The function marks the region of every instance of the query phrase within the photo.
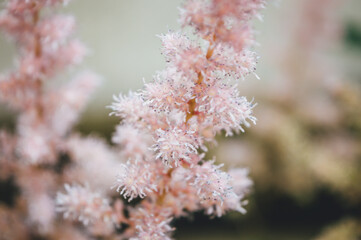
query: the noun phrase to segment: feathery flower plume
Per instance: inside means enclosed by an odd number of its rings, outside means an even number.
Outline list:
[[[56,76],[73,66],[81,63],[87,52],[86,47],[77,39],[73,35],[75,27],[74,17],[61,14],[53,14],[56,7],[67,4],[70,0],[8,0],[1,3],[3,7],[0,13],[0,28],[6,35],[10,41],[16,44],[18,54],[16,58],[16,64],[12,70],[0,75],[0,102],[5,104],[17,112],[16,131],[13,135],[0,129],[0,166],[2,178],[14,177],[14,184],[19,190],[13,201],[14,206],[4,211],[10,218],[1,219],[1,231],[6,228],[14,230],[14,226],[18,226],[19,234],[15,233],[7,236],[0,234],[7,239],[27,239],[31,236],[50,239],[58,239],[65,235],[70,239],[79,239],[79,234],[72,226],[57,222],[55,207],[54,193],[58,188],[57,183],[62,186],[66,180],[75,181],[75,177],[71,178],[66,166],[76,163],[75,159],[69,157],[74,147],[68,137],[81,112],[85,106],[91,94],[99,83],[98,77],[89,72],[80,73],[69,83],[62,86],[55,87],[52,81]],[[92,221],[98,217],[104,217],[102,211],[107,208],[103,199],[98,203],[97,196],[79,187],[73,189],[67,186],[68,192],[73,198],[61,194],[58,203],[72,205],[73,209],[67,209],[67,214],[78,217],[85,223]],[[91,207],[85,208],[73,205],[76,203],[83,204],[81,199],[90,197]],[[63,229],[67,229],[67,234],[63,234]],[[83,152],[88,150],[84,144]],[[81,198],[74,200],[75,196]],[[28,237],[22,237],[23,233]]]
[[[213,161],[205,161],[203,152],[207,152],[207,143],[214,141],[215,135],[224,132],[229,135],[242,131],[257,120],[252,114],[255,104],[239,94],[235,81],[244,79],[248,75],[255,72],[258,57],[253,50],[255,43],[250,20],[261,17],[259,11],[266,5],[264,0],[219,0],[203,1],[187,0],[182,8],[180,21],[183,27],[192,26],[197,40],[192,40],[181,32],[170,31],[160,36],[162,44],[162,51],[167,63],[166,68],[155,75],[153,82],[146,83],[144,88],[136,93],[132,92],[127,96],[114,97],[115,102],[110,106],[114,115],[120,117],[121,121],[113,138],[114,143],[119,144],[122,152],[130,160],[125,164],[121,164],[115,185],[117,191],[129,201],[138,198],[143,199],[137,206],[131,209],[125,236],[134,239],[169,239],[172,229],[169,225],[171,219],[193,211],[204,209],[207,214],[219,216],[230,210],[235,210],[245,214],[243,198],[252,184],[248,177],[248,171],[244,169],[231,170],[227,173],[221,169],[223,165],[215,165]]]

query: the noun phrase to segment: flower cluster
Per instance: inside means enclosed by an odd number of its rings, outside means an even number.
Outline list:
[[[129,196],[129,201],[137,197],[143,198],[147,195],[146,192],[157,191],[157,186],[151,182],[153,177],[154,179],[153,173],[150,168],[148,164],[142,165],[135,165],[128,162],[125,164],[121,164],[119,173],[117,176],[117,184],[116,182],[117,190],[126,200]]]
[[[89,139],[84,139],[76,135],[72,137],[71,130],[78,119],[80,113],[85,106],[91,94],[99,83],[98,77],[87,71],[79,73],[66,84],[60,85],[53,80],[64,77],[70,74],[61,74],[81,62],[87,51],[85,46],[73,36],[75,21],[73,17],[60,14],[52,14],[55,7],[68,4],[69,0],[8,0],[1,3],[2,7],[0,14],[0,28],[6,35],[10,41],[15,43],[18,54],[16,58],[14,69],[0,75],[0,102],[8,106],[18,114],[14,134],[0,129],[0,158],[1,180],[13,185],[14,191],[7,193],[14,198],[9,206],[1,206],[1,218],[0,230],[2,239],[29,239],[31,235],[37,238],[58,239],[85,239],[75,228],[68,224],[57,222],[56,213],[55,192],[67,181],[77,181],[79,176],[87,178],[94,173],[94,165],[89,165],[84,163],[81,152],[89,152],[90,148],[94,157],[107,157],[105,163],[113,163],[109,148],[94,140],[96,147],[91,146]],[[67,208],[67,214],[72,217],[76,217],[86,223],[103,216],[103,212],[108,209],[106,205],[107,201],[95,194],[90,194],[87,188],[66,186],[70,196],[59,195],[58,204]],[[76,174],[66,166],[71,165],[76,169],[82,169]],[[111,180],[102,186],[109,187]],[[113,216],[117,211],[111,209]],[[73,209],[68,209],[68,205],[72,205]],[[104,180],[97,183],[104,183]]]
[[[247,175],[248,171],[244,169],[234,169],[227,172],[222,170],[222,165],[217,165],[212,161],[205,161],[204,156],[209,142],[214,142],[215,135],[224,132],[229,135],[242,131],[257,119],[252,115],[254,103],[241,96],[235,82],[254,72],[258,56],[252,51],[255,44],[250,20],[259,16],[259,10],[264,7],[264,1],[252,0],[237,0],[227,1],[223,0],[201,1],[188,0],[181,11],[181,22],[184,27],[191,26],[194,30],[196,40],[192,40],[183,33],[171,31],[159,36],[162,42],[162,51],[167,63],[166,68],[155,75],[153,82],[145,83],[145,87],[140,91],[114,97],[115,102],[110,106],[114,115],[119,116],[121,121],[113,138],[114,144],[119,144],[122,155],[128,158],[127,163],[122,164],[115,185],[117,191],[130,201],[137,197],[144,199],[130,210],[129,226],[126,230],[126,236],[136,239],[168,239],[171,230],[170,219],[203,209],[209,215],[221,216],[231,209],[245,214],[243,198],[252,184]]]
[[[60,15],[41,17],[41,9],[51,7],[68,1],[55,0],[29,1],[13,0],[8,2],[5,9],[0,16],[0,28],[6,32],[10,39],[17,43],[20,54],[15,70],[7,74],[0,76],[0,99],[21,112],[18,122],[18,133],[19,137],[18,144],[19,153],[26,162],[34,164],[49,162],[53,163],[56,159],[56,151],[60,140],[69,130],[76,121],[80,111],[84,106],[93,90],[98,84],[98,79],[94,74],[87,72],[82,73],[77,76],[66,86],[49,90],[48,81],[58,73],[73,65],[81,62],[86,52],[86,48],[79,40],[72,38],[75,22],[73,17]]]
[[[107,199],[102,198],[102,197],[99,193],[95,193],[90,190],[89,187],[74,186],[70,186],[65,184],[66,193],[58,193],[56,200],[57,210],[64,213],[64,218],[70,218],[77,219],[87,225],[91,222],[100,219],[104,219],[108,218],[112,212]]]

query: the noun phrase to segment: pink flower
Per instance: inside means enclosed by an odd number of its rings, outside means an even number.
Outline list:
[[[112,141],[117,144],[121,147],[121,151],[122,156],[126,159],[131,159],[136,161],[141,160],[149,160],[150,151],[149,147],[152,141],[150,136],[144,133],[143,134],[136,128],[130,125],[124,124],[126,125],[119,125],[116,127],[116,131],[112,138]]]
[[[146,195],[146,193],[157,191],[157,186],[151,182],[154,182],[154,174],[151,170],[149,164],[136,165],[128,161],[126,164],[121,164],[119,172],[117,176],[116,182],[114,186],[119,193],[126,199],[129,198],[128,200],[129,202],[137,197],[144,198]]]
[[[199,143],[194,135],[194,132],[181,130],[182,129],[172,128],[174,129],[166,130],[159,129],[155,132],[157,133],[157,138],[156,143],[151,147],[156,153],[156,159],[161,159],[166,165],[171,167],[175,167],[179,166],[181,161],[185,161],[192,164],[191,160],[191,155],[197,154],[197,148],[199,147]]]
[[[144,102],[139,95],[129,91],[129,96],[124,96],[120,94],[117,96],[112,96],[115,101],[110,107],[113,111],[110,115],[114,115],[119,116],[124,124],[128,123],[136,126],[140,128],[150,128],[154,125],[157,125],[158,121],[159,121],[153,111],[149,107],[145,106]]]
[[[239,96],[239,92],[236,85],[232,86],[217,81],[212,84],[208,89],[208,94],[199,101],[199,106],[197,110],[201,113],[204,113],[205,117],[204,126],[210,126],[213,130],[213,131],[218,133],[222,130],[226,130],[226,135],[233,135],[233,130],[237,133],[240,131],[245,132],[241,124],[245,125],[247,127],[251,126],[248,120],[255,124],[257,119],[252,115],[252,109],[256,104],[247,101],[246,97]]]
[[[64,147],[72,161],[72,167],[65,170],[65,177],[66,182],[70,181],[81,182],[85,180],[92,189],[98,189],[105,193],[110,191],[109,187],[114,181],[115,172],[113,171],[119,166],[119,157],[115,150],[108,145],[104,140],[96,137],[82,137],[78,135],[72,135],[67,140]]]
[[[230,1],[224,0],[188,0],[181,12],[181,18],[180,20],[183,25],[190,25],[194,27],[198,33],[205,39],[215,37],[218,41],[222,41],[231,45],[237,50],[242,50],[245,45],[243,44],[245,38],[241,36],[245,33],[244,28],[247,28],[249,20],[250,20],[254,17],[261,19],[259,12],[260,9],[264,8],[265,4],[265,0],[234,0]]]
[[[253,184],[252,180],[250,180],[248,176],[249,172],[249,170],[244,168],[233,168],[229,170],[228,173],[231,177],[230,185],[232,186],[235,193],[239,195],[244,195],[249,192],[250,189]]]
[[[56,199],[57,209],[58,212],[62,212],[65,218],[77,219],[86,225],[93,222],[97,220],[101,220],[107,218],[111,212],[111,208],[107,199],[103,198],[99,193],[93,192],[87,187],[83,187],[78,185],[71,186],[67,184],[64,185],[66,193],[58,192]]]
[[[136,237],[130,238],[134,240],[149,239],[154,239],[169,240],[171,239],[168,234],[173,230],[174,230],[169,224],[172,219],[168,216],[172,213],[167,209],[162,209],[147,203],[142,206],[136,209],[132,209],[130,212],[130,217],[131,221],[135,224]]]
[[[48,47],[53,49],[57,49],[60,45],[65,43],[68,38],[73,31],[75,26],[75,21],[74,17],[70,16],[53,16],[47,19],[43,19],[38,25],[37,30],[40,34],[42,43]]]
[[[236,0],[228,1],[222,0],[200,1],[188,0],[181,12],[181,21],[184,26],[189,25],[195,27],[196,42],[179,32],[171,32],[160,36],[162,43],[162,53],[167,61],[166,68],[155,75],[153,82],[146,83],[144,89],[126,96],[115,97],[115,103],[110,107],[115,115],[120,117],[121,121],[114,139],[127,154],[133,160],[121,165],[121,171],[117,177],[117,191],[130,201],[136,197],[144,198],[137,207],[131,209],[129,221],[130,227],[126,235],[138,239],[169,239],[169,231],[174,230],[168,225],[171,217],[185,216],[187,211],[205,210],[207,214],[220,216],[231,209],[245,214],[244,197],[252,184],[247,175],[247,170],[239,169],[229,173],[219,170],[223,165],[215,166],[212,161],[204,161],[202,151],[207,151],[204,141],[214,141],[215,135],[225,130],[227,136],[243,130],[243,126],[250,127],[252,121],[255,125],[256,119],[253,115],[254,104],[241,96],[234,81],[244,78],[255,71],[257,56],[252,49],[255,44],[252,29],[249,22],[252,17],[259,17],[258,12],[264,5],[263,0]],[[154,141],[150,148],[154,153],[146,151],[151,141],[142,139],[142,135],[151,137]]]
[[[79,163],[90,144],[85,141],[68,141],[69,133],[98,82],[94,75],[87,73],[77,76],[71,83],[64,86],[54,87],[55,84],[49,84],[52,78],[67,68],[80,63],[86,53],[86,49],[80,41],[72,37],[74,26],[74,18],[70,16],[54,15],[53,8],[61,4],[66,4],[70,0],[9,0],[3,3],[4,7],[0,13],[0,28],[16,46],[19,53],[13,71],[0,75],[0,101],[5,103],[18,112],[18,118],[16,122],[16,131],[12,137],[4,136],[0,132],[0,169],[13,175],[20,188],[20,197],[14,202],[22,202],[11,210],[21,215],[18,226],[24,225],[28,236],[50,237],[78,239],[83,237],[75,231],[71,231],[67,234],[60,234],[64,229],[56,223],[53,193],[56,189],[56,183],[60,184],[71,175],[65,165],[76,162],[82,167],[81,175],[89,174],[91,167]],[[107,201],[96,193],[91,193],[89,189],[78,186],[72,187],[66,185],[67,194],[58,194],[58,206],[65,215],[78,218],[85,223],[101,219],[118,218],[119,210],[111,209]],[[110,155],[103,154],[107,149],[98,146],[92,150],[93,156],[106,157]],[[79,146],[82,142],[83,153],[75,154],[70,142]],[[108,187],[111,181],[104,184],[108,180],[103,178],[99,182]],[[108,159],[101,164],[112,162]],[[72,159],[68,159],[68,154],[72,155]],[[25,237],[13,237],[21,239]]]
[[[47,96],[49,100],[49,115],[49,122],[50,128],[60,136],[62,136],[67,133],[70,129],[77,121],[79,116],[89,100],[92,93],[94,92],[95,88],[99,86],[100,82],[99,77],[93,73],[87,71],[78,74],[67,84],[59,89],[49,92]],[[59,121],[60,118],[63,121]]]
[[[194,83],[191,81],[186,81],[187,77],[180,73],[176,71],[176,68],[169,68],[161,72],[158,72],[155,77],[155,82],[147,84],[145,84],[145,89],[141,91],[141,95],[144,100],[145,104],[151,108],[155,111],[160,112],[169,112],[175,109],[179,109],[184,112],[187,111],[187,103],[193,98],[192,91],[194,87]]]
[[[55,216],[55,206],[54,202],[52,198],[46,194],[38,194],[31,199],[29,206],[29,214],[31,217],[31,221],[35,224],[33,225],[38,226],[39,230],[44,233],[48,233],[52,231],[52,226]]]

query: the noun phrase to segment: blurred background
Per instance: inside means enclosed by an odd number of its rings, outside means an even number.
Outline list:
[[[361,239],[361,43],[361,0],[275,0],[270,2],[264,12],[264,22],[255,22],[258,33],[257,38],[259,45],[256,49],[260,56],[257,72],[261,80],[251,76],[239,84],[241,94],[258,102],[255,112],[258,123],[241,135],[230,138],[218,137],[218,146],[211,149],[210,156],[216,155],[217,161],[226,163],[226,167],[239,166],[248,167],[255,186],[249,198],[248,214],[243,215],[232,213],[220,219],[209,219],[200,213],[189,219],[176,220],[176,239],[238,239],[257,240],[288,239],[346,240]],[[76,15],[78,23],[77,33],[91,51],[83,65],[99,74],[104,80],[76,128],[84,134],[97,134],[109,140],[118,118],[108,117],[109,111],[104,107],[111,103],[113,94],[123,93],[141,88],[144,80],[150,82],[155,71],[164,68],[165,62],[160,53],[160,42],[156,35],[167,31],[180,29],[177,20],[181,0],[101,0],[73,0],[63,12]],[[0,35],[0,72],[12,67],[15,54],[14,46]],[[13,128],[16,114],[0,104],[0,128]],[[0,184],[1,195],[7,193]]]

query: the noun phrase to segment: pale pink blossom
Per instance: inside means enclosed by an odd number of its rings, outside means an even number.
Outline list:
[[[25,0],[27,1],[19,0],[12,0],[7,3],[7,9],[12,12],[17,13],[23,13],[26,11],[35,11],[45,7],[50,7],[57,4],[62,4],[66,5],[71,1],[69,0]]]
[[[9,0],[4,2],[0,14],[0,29],[7,35],[8,39],[16,45],[17,55],[14,68],[0,76],[0,101],[4,103],[17,112],[17,117],[14,135],[0,133],[0,168],[13,176],[16,183],[19,188],[19,194],[14,201],[15,205],[11,211],[22,217],[18,219],[16,231],[22,232],[23,224],[27,236],[34,236],[58,239],[62,238],[77,239],[84,239],[82,235],[75,231],[70,231],[66,234],[60,234],[65,229],[70,229],[58,223],[55,217],[55,206],[54,193],[57,188],[57,184],[61,185],[71,174],[66,175],[68,166],[73,164],[79,159],[66,159],[71,155],[68,138],[70,131],[98,82],[92,74],[86,73],[79,75],[69,84],[62,86],[51,82],[55,76],[65,76],[61,72],[76,64],[80,64],[87,51],[84,45],[78,40],[72,36],[75,21],[73,17],[54,14],[54,7],[68,4],[69,0]],[[91,193],[87,188],[66,186],[68,194],[59,194],[58,207],[68,215],[79,218],[85,223],[98,219],[118,218],[119,210],[111,211],[107,201],[101,198],[99,194]],[[15,239],[25,239],[22,234],[5,236]],[[105,184],[103,176],[99,182],[108,188],[111,180]],[[90,169],[83,164],[82,175]],[[14,230],[14,227],[2,222],[2,225]],[[95,154],[102,146],[97,149],[92,149]],[[107,159],[104,163],[112,162]],[[79,144],[80,140],[74,144]],[[108,157],[103,155],[99,157]]]
[[[21,77],[20,74],[10,74],[6,76],[0,76],[0,90],[2,94],[0,96],[0,101],[8,103],[9,106],[15,109],[22,109],[27,108],[34,105],[37,101],[36,86],[36,81],[28,81]]]
[[[59,139],[53,133],[48,131],[50,129],[39,121],[38,116],[36,110],[32,110],[27,112],[27,114],[23,114],[19,119],[18,126],[18,134],[17,151],[20,156],[22,156],[23,161],[32,164],[37,164],[45,162],[49,163],[53,163],[56,159],[56,146]]]
[[[159,182],[158,185],[164,184],[165,189],[162,191],[166,192],[163,200],[163,204],[164,208],[171,209],[172,213],[174,217],[187,216],[191,212],[196,211],[200,209],[200,204],[199,197],[197,193],[197,189],[193,186],[190,183],[192,176],[190,174],[188,169],[182,167],[178,167],[173,170],[169,179],[165,178],[163,182]]]
[[[213,70],[221,75],[223,73],[227,73],[225,74],[231,76],[235,79],[240,79],[244,80],[246,76],[250,74],[250,73],[254,73],[256,77],[258,77],[254,72],[256,68],[258,57],[255,52],[249,50],[245,50],[241,52],[238,52],[233,48],[227,45],[218,44],[215,48],[213,55],[210,60],[212,61],[210,67],[215,69]]]
[[[77,219],[86,225],[92,222],[99,220],[106,220],[110,217],[109,213],[111,213],[111,208],[108,200],[96,192],[92,192],[88,187],[84,187],[79,185],[75,185],[71,186],[67,184],[64,185],[66,192],[64,193],[58,192],[56,199],[57,209],[58,212],[62,212],[65,218]]]
[[[192,42],[187,36],[182,34],[179,32],[173,32],[171,31],[166,34],[162,34],[157,36],[161,39],[162,45],[162,53],[168,62],[171,62],[180,57],[180,54],[184,51],[189,50],[194,47]]]
[[[138,129],[130,125],[124,124],[126,125],[118,125],[114,134],[112,138],[113,143],[115,143],[119,145],[121,149],[120,152],[124,159],[132,159],[136,161],[141,160],[149,160],[150,151],[149,146],[151,146],[152,142],[151,136],[145,133],[141,133]]]
[[[185,161],[191,163],[191,155],[197,154],[197,149],[199,145],[193,131],[185,131],[180,129],[174,128],[175,129],[165,130],[159,129],[156,131],[157,137],[156,143],[152,147],[156,154],[156,159],[160,159],[167,165],[171,167],[175,166],[176,167],[180,165],[180,161]]]
[[[136,209],[131,209],[130,214],[130,218],[132,222],[134,222],[135,226],[136,236],[130,239],[136,240],[147,239],[153,239],[170,240],[169,233],[174,230],[169,224],[172,218],[170,218],[171,212],[167,209],[162,209],[147,203],[142,206]]]
[[[130,210],[129,225],[125,235],[134,239],[169,239],[169,232],[173,230],[169,225],[170,218],[184,216],[189,212],[203,210],[210,215],[221,216],[228,211],[232,210],[245,213],[245,196],[253,183],[248,177],[248,170],[238,169],[228,173],[220,169],[223,165],[214,165],[214,161],[205,161],[202,151],[207,152],[206,142],[214,142],[215,135],[224,131],[228,136],[244,130],[243,126],[249,127],[257,122],[252,112],[255,104],[239,93],[235,80],[243,79],[255,70],[258,57],[253,50],[255,44],[254,33],[249,21],[255,17],[260,17],[259,10],[265,5],[263,0],[240,0],[228,1],[222,0],[198,1],[188,0],[181,11],[181,21],[184,26],[194,27],[197,40],[192,40],[181,32],[170,32],[160,36],[162,43],[162,53],[167,61],[166,68],[155,75],[153,82],[146,83],[143,89],[135,93],[130,92],[128,96],[114,97],[115,102],[110,107],[115,115],[121,118],[113,139],[126,152],[134,151],[135,156],[146,152],[147,156],[137,157],[127,154],[131,160],[121,165],[116,184],[117,190],[126,199],[142,198],[141,202]],[[154,153],[146,151],[145,147],[152,143],[150,148]],[[153,141],[142,139],[142,135],[151,137]]]
[[[242,125],[249,127],[250,125],[249,121],[255,124],[257,119],[252,114],[252,110],[256,104],[247,101],[246,97],[240,95],[236,85],[231,85],[220,82],[213,82],[207,90],[207,94],[199,102],[199,106],[197,110],[201,113],[204,113],[205,117],[204,125],[212,128],[214,132],[220,132],[221,130],[225,130],[227,135],[233,135],[233,131],[237,133],[240,131],[244,132]]]
[[[235,49],[240,50],[245,46],[244,41],[250,37],[243,38],[243,34],[246,33],[245,28],[248,28],[248,21],[255,17],[261,19],[259,12],[260,9],[264,8],[265,4],[265,0],[234,0],[230,1],[224,0],[188,0],[181,12],[181,18],[180,20],[183,25],[189,25],[195,28],[200,35],[204,38],[210,38],[215,37],[219,40],[232,45]]]
[[[71,135],[65,144],[65,148],[70,157],[73,161],[73,166],[65,171],[65,178],[69,181],[75,181],[80,182],[86,179],[89,186],[94,189],[98,189],[105,193],[111,190],[109,187],[114,181],[115,172],[114,171],[118,166],[120,161],[119,157],[115,150],[108,145],[104,140],[98,137],[82,137],[78,135]]]
[[[160,72],[154,77],[155,81],[154,83],[145,84],[145,89],[141,93],[141,95],[144,100],[145,104],[154,110],[158,112],[168,112],[174,109],[179,109],[183,111],[186,111],[187,102],[193,98],[192,91],[194,87],[194,83],[191,81],[186,81],[186,77],[176,71],[176,68],[169,68],[164,71]]]
[[[113,110],[112,115],[119,116],[124,124],[128,123],[136,126],[139,128],[150,128],[154,125],[158,125],[159,121],[153,110],[146,106],[145,106],[144,102],[140,96],[140,95],[133,92],[129,92],[128,96],[124,96],[120,94],[117,96],[112,96],[115,101],[109,108]]]
[[[42,44],[43,44],[51,48],[56,49],[60,46],[59,45],[63,44],[67,41],[66,40],[74,30],[75,25],[75,21],[74,17],[70,16],[53,16],[47,19],[44,19],[40,22],[38,27],[38,31],[41,37]]]
[[[245,195],[249,191],[253,184],[252,180],[248,177],[249,173],[249,170],[245,168],[233,168],[229,170],[228,173],[231,177],[230,184],[233,188],[233,190],[236,194],[241,195]]]
[[[208,161],[197,167],[193,170],[195,175],[194,179],[191,183],[197,190],[197,194],[200,200],[200,204],[206,209],[206,213],[212,215],[216,215],[220,217],[225,211],[230,210],[235,210],[245,214],[245,210],[242,206],[241,201],[243,195],[237,195],[234,191],[232,185],[232,177],[227,173],[220,170],[223,165],[214,166],[212,161]],[[236,189],[239,191],[247,191],[248,185],[246,185],[244,189]]]
[[[78,74],[68,83],[66,85],[55,91],[49,92],[47,97],[49,100],[49,109],[50,113],[48,115],[50,128],[54,131],[57,135],[62,136],[67,133],[70,129],[77,121],[79,116],[89,100],[91,95],[94,91],[96,87],[98,87],[100,82],[98,76],[90,72],[83,72]],[[63,121],[59,121],[60,118]]]
[[[49,195],[45,194],[38,194],[34,196],[30,199],[29,206],[28,205],[29,211],[30,219],[34,225],[38,228],[40,232],[44,233],[48,233],[52,231],[53,229],[53,221],[55,217],[55,204],[53,200]]]
[[[116,187],[116,191],[120,193],[124,198],[130,201],[137,197],[143,198],[150,192],[157,191],[157,186],[153,183],[154,173],[152,172],[149,164],[144,164],[140,165],[133,164],[129,161],[125,164],[121,164],[119,170],[116,181],[114,187]]]

